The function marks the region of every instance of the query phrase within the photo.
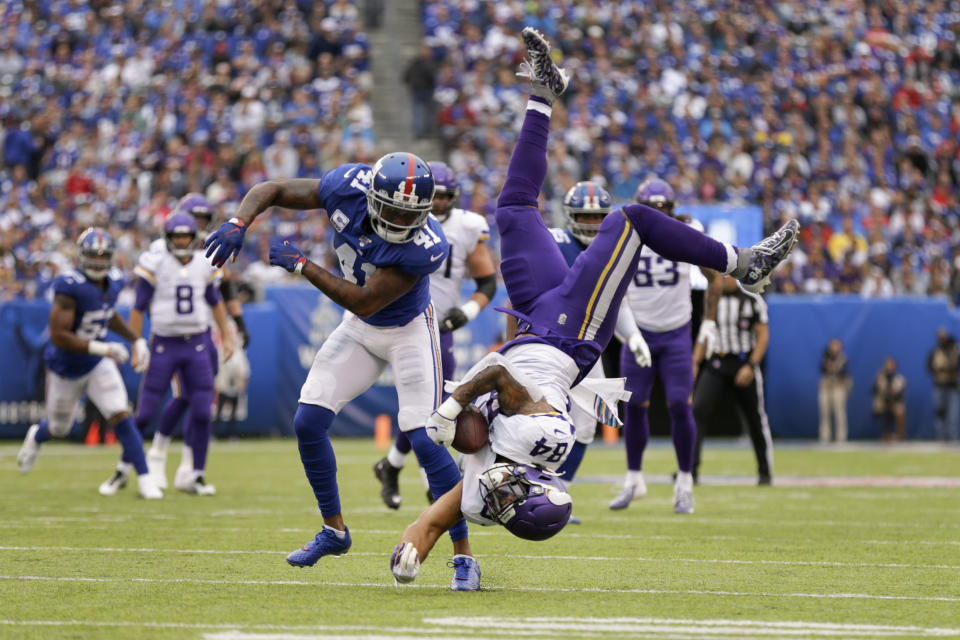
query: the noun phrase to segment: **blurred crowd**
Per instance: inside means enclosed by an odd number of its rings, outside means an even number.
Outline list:
[[[543,197],[547,217],[561,225],[560,198],[575,181],[602,180],[618,202],[630,201],[638,184],[652,172],[670,181],[683,202],[758,204],[768,228],[793,215],[804,223],[802,244],[775,278],[775,291],[858,294],[872,298],[911,293],[960,299],[960,113],[960,2],[956,0],[830,0],[759,3],[734,0],[553,0],[422,0],[424,45],[402,75],[413,97],[415,134],[440,136],[449,163],[462,179],[462,205],[491,215],[526,101],[525,83],[513,75],[523,53],[518,33],[528,23],[546,32],[573,78],[570,90],[555,108],[549,173]],[[354,0],[125,1],[13,0],[0,4],[0,299],[41,296],[58,270],[72,264],[74,239],[83,226],[106,225],[120,243],[118,266],[127,270],[183,193],[201,191],[217,204],[220,220],[230,215],[250,185],[270,177],[314,177],[342,162],[375,159],[368,41]],[[314,261],[333,267],[323,218],[284,211],[257,223],[238,267],[259,284],[284,275],[258,261],[271,234],[297,241]]]
[[[194,0],[145,1],[11,0],[0,5],[0,299],[41,297],[59,270],[72,267],[78,231],[94,223],[107,227],[119,245],[116,265],[128,272],[137,256],[159,232],[164,219],[185,192],[202,192],[217,206],[219,219],[228,218],[250,186],[269,177],[320,177],[322,170],[349,160],[372,161],[376,152],[370,103],[369,45],[360,23],[356,3],[350,0],[237,0],[229,3]],[[254,263],[271,234],[297,238],[317,262],[329,263],[324,226],[304,225],[305,215],[289,211],[262,221],[238,268]],[[254,268],[251,279],[275,277],[269,270]]]
[[[410,89],[433,90],[432,119],[463,181],[466,206],[491,213],[526,100],[524,83],[513,75],[523,53],[516,35],[527,24],[546,32],[573,78],[562,104],[555,105],[550,166],[544,203],[556,223],[560,223],[559,200],[568,187],[580,179],[602,180],[619,203],[631,200],[639,182],[652,172],[670,181],[682,202],[758,204],[768,229],[786,217],[798,217],[805,226],[802,244],[777,277],[775,290],[788,293],[857,293],[870,298],[912,293],[960,298],[960,252],[953,251],[960,238],[960,4],[955,0],[829,0],[762,3],[733,0],[522,1],[423,0],[425,48],[406,70]]]

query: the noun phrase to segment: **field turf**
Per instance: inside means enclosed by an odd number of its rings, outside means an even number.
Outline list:
[[[776,450],[775,487],[753,487],[753,451],[739,443],[716,444],[705,451],[704,484],[697,486],[695,515],[673,515],[668,473],[673,470],[673,454],[666,442],[656,442],[647,454],[646,471],[652,480],[649,496],[616,513],[607,509],[625,464],[622,448],[593,445],[571,490],[581,523],[542,543],[524,542],[499,529],[472,527],[472,543],[484,576],[480,593],[450,593],[449,539],[443,539],[412,585],[395,588],[388,566],[389,555],[402,530],[426,505],[420,478],[411,463],[402,475],[403,507],[395,512],[384,508],[370,467],[381,455],[369,440],[335,440],[344,515],[355,541],[348,556],[324,559],[308,570],[289,567],[283,557],[312,537],[321,522],[292,441],[257,440],[213,445],[207,479],[218,487],[218,496],[200,499],[171,490],[162,502],[137,499],[134,483],[114,498],[101,498],[95,489],[113,468],[118,450],[65,444],[45,444],[35,470],[23,477],[16,470],[17,443],[0,444],[0,638],[204,638],[215,640],[338,638],[794,638],[960,638],[960,448],[856,446],[839,450],[783,445]],[[168,467],[171,477],[178,458],[175,443]]]

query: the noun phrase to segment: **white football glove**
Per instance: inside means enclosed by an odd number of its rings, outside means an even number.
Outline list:
[[[145,339],[141,337],[136,340],[133,344],[133,358],[132,365],[135,372],[140,373],[146,369],[149,361],[150,350]]]
[[[108,357],[114,360],[121,365],[129,359],[129,352],[122,344],[114,342],[105,342],[94,340],[88,342],[88,353],[104,357]]]
[[[419,556],[417,550],[410,541],[396,545],[391,557],[391,570],[397,583],[408,583],[413,581],[417,577],[420,566]]]
[[[704,319],[700,326],[696,342],[704,344],[705,350],[705,358],[709,358],[715,353],[719,338],[717,325],[714,320]]]
[[[456,418],[464,408],[451,396],[441,404],[436,411],[434,411],[428,419],[425,426],[427,434],[434,442],[443,446],[449,445],[452,441],[454,437],[456,429]]]
[[[639,367],[650,367],[652,364],[652,358],[649,348],[642,335],[638,330],[629,336],[627,344],[628,348],[632,353]]]

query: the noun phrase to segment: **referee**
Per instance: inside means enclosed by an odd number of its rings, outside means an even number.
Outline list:
[[[717,351],[704,361],[694,390],[693,411],[698,429],[698,436],[694,464],[694,477],[698,475],[703,437],[714,421],[724,396],[729,397],[746,418],[757,459],[759,485],[771,484],[773,455],[771,434],[764,404],[763,381],[760,366],[769,342],[768,307],[761,297],[744,292],[733,278],[724,275],[722,284],[723,290],[717,309],[717,325],[719,336]],[[703,361],[705,354],[704,344],[697,344],[694,351],[695,366]]]

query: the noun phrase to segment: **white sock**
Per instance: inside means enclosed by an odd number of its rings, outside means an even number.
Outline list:
[[[180,466],[192,468],[193,466],[193,460],[192,447],[184,444],[182,448]]]
[[[693,487],[693,478],[691,472],[686,472],[678,471],[675,483],[675,486],[680,489],[688,491],[692,491]]]
[[[419,467],[421,478],[425,488],[429,490],[430,489],[429,480],[426,471],[423,467]]]
[[[533,110],[538,112],[550,118],[552,114],[552,106],[536,100],[528,99],[526,110]]]
[[[337,529],[329,525],[323,524],[323,528],[334,532],[339,539],[345,539],[346,532]]]
[[[730,274],[738,267],[738,256],[736,248],[732,245],[727,243],[722,243],[727,253],[727,267],[724,273],[726,274]]]
[[[626,473],[625,482],[625,486],[630,486],[640,484],[644,482],[643,478],[642,471],[638,471],[628,470]]]
[[[168,450],[171,439],[171,436],[164,435],[159,432],[156,432],[153,439],[152,448],[160,452],[165,454]]]
[[[125,476],[129,476],[133,467],[132,463],[127,463],[120,460],[117,464],[116,470],[120,472]]]
[[[405,463],[405,460],[408,454],[402,453],[393,445],[386,456],[389,464],[395,468],[402,469]]]

